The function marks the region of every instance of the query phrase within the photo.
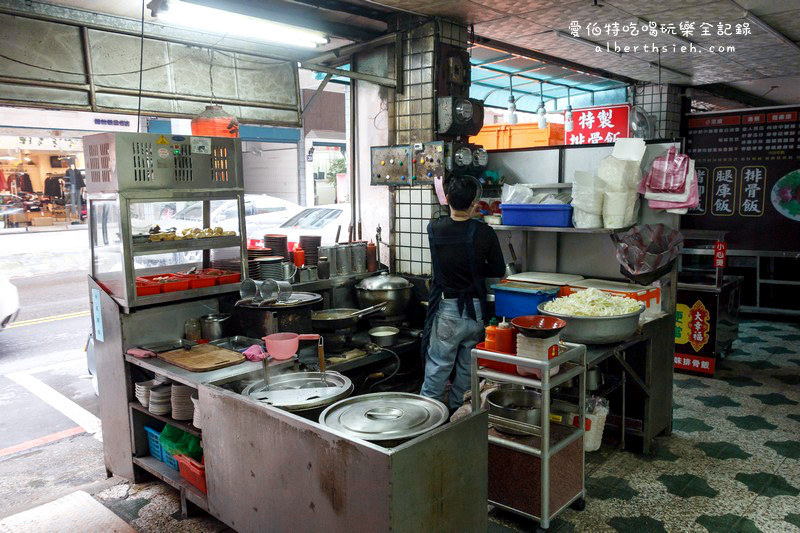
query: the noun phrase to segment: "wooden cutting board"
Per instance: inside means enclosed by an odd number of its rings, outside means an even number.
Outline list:
[[[215,370],[238,364],[245,361],[245,357],[241,353],[216,346],[208,344],[201,344],[192,347],[190,351],[182,348],[157,354],[158,358],[164,361],[189,371],[196,372],[206,372]]]

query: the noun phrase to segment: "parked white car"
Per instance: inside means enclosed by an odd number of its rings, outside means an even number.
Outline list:
[[[15,320],[19,312],[19,296],[17,287],[4,277],[0,277],[0,331],[6,328],[9,324]]]
[[[278,227],[269,225],[269,221],[261,216],[250,217],[247,224],[248,238],[253,239],[262,238],[265,233],[286,234],[289,242],[299,242],[299,236],[318,235],[322,237],[322,245],[335,245],[337,230],[341,227],[339,241],[347,241],[348,230],[351,219],[351,204],[346,204],[336,204],[308,207],[295,214]]]

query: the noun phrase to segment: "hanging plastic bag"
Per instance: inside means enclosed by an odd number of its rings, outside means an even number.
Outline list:
[[[635,276],[660,273],[666,270],[682,251],[683,247],[683,236],[679,231],[663,224],[636,226],[623,233],[610,235],[616,247],[616,257],[621,266],[621,271],[628,276]],[[652,281],[640,280],[644,283],[649,283]]]

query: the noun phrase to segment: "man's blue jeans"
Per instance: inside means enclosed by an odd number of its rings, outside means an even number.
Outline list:
[[[463,404],[463,395],[470,386],[470,371],[471,351],[477,343],[483,340],[485,332],[479,299],[472,300],[477,320],[470,319],[465,308],[463,316],[459,315],[457,300],[441,298],[433,325],[425,365],[425,378],[420,395],[440,400],[442,399],[447,381],[454,367],[456,371],[450,390],[449,407],[454,410]]]

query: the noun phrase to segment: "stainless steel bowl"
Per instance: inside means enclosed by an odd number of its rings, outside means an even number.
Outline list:
[[[502,388],[489,393],[487,400],[490,414],[500,417],[536,426],[541,425],[542,405],[541,393],[527,389],[510,389]],[[506,428],[497,427],[498,431],[519,435],[527,434]]]
[[[606,317],[594,317],[565,315],[546,311],[544,308],[546,301],[538,306],[539,313],[565,320],[568,324],[561,332],[561,339],[568,342],[583,344],[610,344],[624,341],[636,333],[639,322],[639,318],[646,308],[645,304],[640,304],[640,310],[629,314]]]
[[[371,342],[381,347],[389,347],[395,344],[399,335],[399,329],[391,326],[383,326],[370,329],[369,334]]]

